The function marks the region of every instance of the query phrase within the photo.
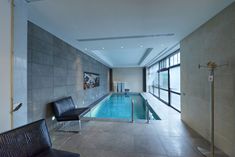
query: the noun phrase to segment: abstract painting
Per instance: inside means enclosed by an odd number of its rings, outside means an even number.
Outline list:
[[[95,87],[99,86],[100,82],[99,74],[92,73],[88,72],[84,72],[84,89],[94,88]]]

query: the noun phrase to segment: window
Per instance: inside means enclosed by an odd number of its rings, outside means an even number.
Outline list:
[[[170,86],[170,90],[176,92],[180,93],[180,66],[178,66],[173,68],[172,68],[168,71],[170,71],[170,82],[171,82]]]
[[[177,51],[163,59],[158,62],[152,66],[148,68],[148,76],[147,80],[148,86],[148,92],[152,93],[155,96],[166,104],[172,107],[178,111],[180,111],[181,110],[180,105],[180,53],[178,49]]]
[[[170,95],[171,101],[171,106],[180,111],[181,111],[180,100],[180,95],[176,94],[171,92],[171,97]]]

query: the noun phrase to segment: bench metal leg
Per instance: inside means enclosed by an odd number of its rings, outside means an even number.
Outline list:
[[[66,127],[66,125],[64,122],[62,125],[59,129],[55,130],[58,132],[63,132],[67,133],[65,132],[70,133],[80,133],[81,131],[81,122],[79,119],[79,130],[77,131],[67,130],[63,127]],[[67,125],[67,127],[68,127],[68,126]]]
[[[81,127],[81,120],[79,120],[79,131],[80,133],[82,128]]]

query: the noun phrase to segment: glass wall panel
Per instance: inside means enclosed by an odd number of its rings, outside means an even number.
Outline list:
[[[165,91],[160,89],[160,98],[166,102],[167,104],[169,100],[168,97],[168,91]]]
[[[166,66],[168,69],[169,65],[169,59],[167,57],[166,62]]]
[[[172,93],[171,94],[171,106],[172,106],[178,110],[181,111],[180,99],[180,95],[179,95]]]
[[[180,58],[179,54],[181,53],[177,53],[177,64],[181,63],[180,62]]]
[[[174,57],[174,65],[176,65],[178,60],[177,58],[177,54],[175,54]]]
[[[174,64],[173,65],[174,61],[174,57],[172,55],[170,58],[170,66],[173,66]]]
[[[180,93],[180,66],[172,68],[170,70],[170,87],[171,91],[174,91]]]
[[[168,90],[168,71],[163,71],[161,72],[160,73],[160,77],[159,75],[160,79],[159,77],[160,83],[159,81],[160,87],[161,88]]]
[[[154,93],[153,94],[158,97],[159,97],[159,88],[154,88]]]
[[[151,93],[153,93],[153,86],[151,85],[148,86],[148,91]]]
[[[178,53],[178,60],[180,64],[180,53]]]
[[[176,109],[180,111],[180,60],[180,52],[178,51],[174,53],[157,62],[155,65],[151,66],[148,70],[148,79],[147,81],[148,91],[168,104]],[[169,86],[171,87],[169,89],[168,85]],[[170,101],[169,103],[169,99],[171,99]]]
[[[158,73],[156,73],[154,77],[154,81],[153,84],[156,88],[157,87],[159,86],[158,77]]]

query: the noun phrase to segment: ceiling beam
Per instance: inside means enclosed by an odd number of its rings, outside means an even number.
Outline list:
[[[148,48],[143,55],[138,63],[138,65],[141,65],[142,63],[147,57],[151,52],[153,49],[154,48]]]
[[[180,44],[178,43],[172,46],[173,47],[163,49],[160,53],[147,63],[146,66],[149,67],[151,66],[163,58],[177,50],[180,49]]]

